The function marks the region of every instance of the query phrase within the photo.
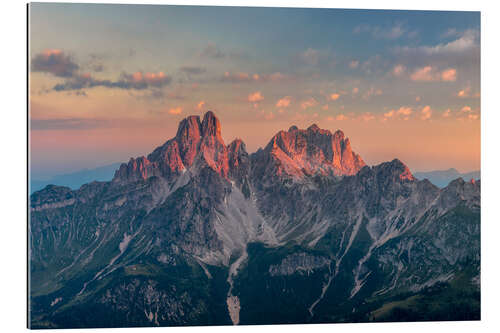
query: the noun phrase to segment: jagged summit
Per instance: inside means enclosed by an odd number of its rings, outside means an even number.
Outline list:
[[[220,122],[213,112],[208,111],[201,121],[199,116],[188,116],[179,123],[178,129],[175,137],[169,140],[159,147],[146,157],[140,157],[136,159],[131,159],[128,164],[122,164],[119,169],[115,174],[114,181],[134,181],[140,179],[146,179],[152,176],[162,176],[168,179],[185,171],[196,163],[203,163],[211,168],[225,177],[228,175],[228,168],[227,149],[222,138]]]
[[[221,137],[221,127],[219,119],[218,119],[212,111],[207,111],[209,112],[206,112],[203,118],[202,125],[202,130],[203,136],[215,136],[219,138]]]
[[[301,178],[307,175],[314,175],[316,174],[342,176],[355,174],[366,164],[360,156],[352,151],[349,139],[345,137],[343,132],[339,130],[333,133],[328,130],[321,129],[315,123],[305,130],[296,128],[298,126],[291,126],[288,131],[280,131],[274,136],[263,151],[271,156],[272,163],[277,174],[290,176],[293,178]]]
[[[390,177],[396,180],[405,181],[414,181],[415,179],[409,168],[401,161],[398,159],[394,159],[391,161],[382,163],[374,167],[378,171],[376,172],[381,172]]]
[[[245,144],[239,137],[226,146],[222,138],[220,121],[212,111],[207,111],[202,119],[198,116],[188,116],[179,123],[176,135],[146,157],[131,158],[129,162],[121,165],[115,174],[114,182],[127,182],[147,179],[154,176],[162,177],[170,181],[188,170],[194,171],[208,167],[223,177],[242,185],[246,177],[279,178],[290,178],[298,180],[317,175],[328,176],[345,176],[357,174],[366,164],[360,156],[352,151],[350,141],[340,129],[334,132],[320,128],[317,124],[313,124],[306,129],[300,129],[294,125],[286,131],[279,131],[264,148],[252,154],[248,154]],[[386,174],[393,176],[401,181],[411,181],[416,180],[406,165],[396,159],[374,167]]]

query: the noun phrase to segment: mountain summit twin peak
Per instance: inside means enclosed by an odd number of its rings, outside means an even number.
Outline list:
[[[350,142],[341,131],[331,132],[313,125],[304,130],[293,126],[276,134],[264,148],[249,155],[242,140],[237,139],[226,145],[222,139],[220,122],[211,111],[202,117],[190,116],[180,122],[176,135],[145,157],[133,158],[117,170],[112,181],[87,183],[77,190],[51,185],[30,195],[29,245],[30,293],[30,324],[32,328],[255,324],[478,319],[480,314],[479,290],[480,258],[480,180],[468,183],[459,177],[442,190],[428,181],[414,178],[407,166],[397,159],[370,167],[351,149]]]
[[[240,139],[235,140],[226,146],[222,138],[220,122],[213,112],[208,111],[201,121],[199,116],[190,116],[182,120],[179,125],[176,136],[163,144],[146,157],[132,158],[127,164],[123,164],[115,174],[114,181],[119,182],[134,181],[138,179],[146,179],[153,176],[160,176],[171,179],[191,168],[195,169],[204,165],[208,166],[214,171],[225,178],[241,178],[244,172],[250,171],[250,163],[244,142]],[[356,174],[362,167],[366,165],[360,156],[352,151],[349,139],[345,137],[343,132],[338,130],[334,133],[324,130],[314,124],[304,131],[292,125],[288,131],[280,131],[275,135],[264,149],[257,152],[252,160],[256,164],[256,168],[270,168],[268,171],[280,176],[298,179],[319,174],[325,176],[340,176]]]

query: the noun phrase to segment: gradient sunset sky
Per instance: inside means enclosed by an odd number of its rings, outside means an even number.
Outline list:
[[[38,178],[125,161],[132,157],[145,155],[175,135],[179,121],[186,116],[213,110],[221,121],[223,137],[227,145],[236,137],[243,138],[250,153],[266,145],[274,134],[295,124],[301,129],[314,124],[330,130],[342,129],[350,139],[353,149],[370,165],[399,157],[413,172],[456,167],[460,172],[480,169],[480,12],[387,11],[314,9],[160,6],[134,5],[30,4],[30,152],[32,177]]]

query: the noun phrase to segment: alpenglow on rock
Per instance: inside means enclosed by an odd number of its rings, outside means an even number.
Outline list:
[[[308,129],[304,130],[299,129],[295,126],[290,127],[289,131],[281,131],[275,135],[264,149],[256,154],[256,160],[261,159],[262,164],[256,167],[270,168],[267,172],[278,175],[288,176],[298,179],[311,175],[336,176],[352,175],[357,173],[362,167],[366,165],[360,156],[352,151],[349,139],[345,137],[343,132],[339,130],[333,133],[327,130],[320,129],[316,124],[312,124]]]
[[[226,146],[222,138],[220,122],[211,111],[202,117],[190,116],[180,122],[176,135],[145,157],[133,158],[117,170],[112,181],[85,184],[77,190],[51,185],[31,195],[29,229],[30,327],[47,328],[298,323],[422,320],[472,320],[480,317],[480,180],[467,182],[459,178],[441,190],[427,180],[417,180],[405,164],[397,159],[370,167],[350,148],[350,142],[341,131],[331,132],[313,125],[306,129],[292,128],[277,133],[264,148],[249,154],[243,141],[237,138]]]

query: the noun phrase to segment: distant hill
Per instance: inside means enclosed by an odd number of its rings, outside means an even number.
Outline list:
[[[474,180],[480,179],[480,172],[479,170],[466,173],[459,173],[455,168],[451,168],[447,170],[440,170],[424,172],[415,172],[414,175],[417,179],[423,180],[424,179],[428,179],[432,183],[437,186],[441,188],[445,187],[453,180],[459,178],[463,178],[466,182],[473,178]]]
[[[47,180],[41,180],[31,179],[31,183],[30,194],[44,188],[48,185],[53,185],[66,186],[72,189],[78,189],[82,185],[94,181],[108,181],[112,179],[115,171],[119,168],[121,163],[115,163],[108,165],[92,169],[85,169],[72,173],[55,176]]]

